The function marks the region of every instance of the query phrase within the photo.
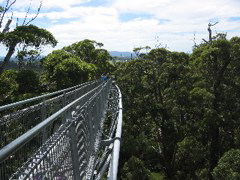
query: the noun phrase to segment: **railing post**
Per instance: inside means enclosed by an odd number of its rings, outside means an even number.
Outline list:
[[[79,172],[80,163],[78,159],[79,159],[79,156],[77,146],[77,142],[75,130],[75,122],[72,122],[72,124],[69,130],[69,134],[71,150],[71,154],[73,170],[73,174],[74,180],[80,180],[80,170]]]
[[[64,90],[63,97],[63,107],[67,105],[67,98],[66,100],[67,96],[66,98],[66,93]],[[63,123],[65,123],[67,119],[67,112],[64,112],[64,116],[62,122]]]
[[[46,102],[46,100],[44,99],[42,104],[41,111],[41,121],[44,121],[47,117]],[[42,143],[46,142],[46,141],[48,137],[46,136],[48,136],[47,132],[48,134],[46,127],[42,132],[43,134]]]

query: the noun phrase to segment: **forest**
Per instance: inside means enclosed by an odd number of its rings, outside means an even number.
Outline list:
[[[239,165],[240,157],[239,142],[240,93],[240,37],[234,37],[228,40],[224,34],[219,34],[210,42],[205,42],[193,48],[193,53],[189,54],[181,52],[172,52],[163,48],[153,49],[147,54],[136,60],[126,63],[119,64],[115,73],[117,81],[120,86],[123,95],[124,115],[123,138],[121,153],[121,175],[122,179],[150,179],[154,177],[160,179],[240,179],[240,173]]]
[[[16,26],[13,30],[9,30],[9,23],[6,24],[0,34],[0,44],[7,49],[7,53],[0,65],[0,105],[6,104],[68,87],[88,81],[100,78],[101,74],[105,73],[114,78],[121,90],[123,97],[124,116],[123,133],[121,145],[119,172],[119,179],[185,179],[240,179],[240,63],[240,37],[233,37],[228,39],[227,34],[219,33],[213,36],[209,30],[209,39],[193,46],[192,53],[176,52],[163,48],[151,49],[147,46],[133,49],[137,57],[129,62],[113,62],[111,57],[107,50],[102,48],[104,44],[88,39],[82,40],[54,51],[39,60],[41,47],[49,45],[56,46],[57,42],[53,34],[46,30],[31,24],[34,18],[29,21],[23,21],[22,25]],[[6,68],[15,52],[18,66],[13,69]],[[1,7],[1,26],[3,23],[4,15],[9,9]]]

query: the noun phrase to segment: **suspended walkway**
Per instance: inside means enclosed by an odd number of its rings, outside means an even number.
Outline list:
[[[93,81],[69,88],[0,107],[0,180],[15,179],[31,179],[38,180],[42,179],[57,180],[67,180],[71,179],[78,180],[86,180],[106,178],[112,180],[117,180],[118,165],[120,146],[120,142],[122,127],[122,104],[121,93],[118,87],[110,79],[107,81]]]

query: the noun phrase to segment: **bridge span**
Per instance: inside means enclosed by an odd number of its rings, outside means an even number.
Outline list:
[[[122,100],[121,93],[118,87],[110,79],[106,81],[92,81],[69,88],[3,106],[0,106],[0,179],[33,179],[38,180],[42,179],[57,180],[66,180],[70,179],[79,180],[84,179],[88,180],[106,178],[112,180],[116,180],[117,178],[120,143],[122,127]]]

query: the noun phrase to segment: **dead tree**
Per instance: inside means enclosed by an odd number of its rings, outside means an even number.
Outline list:
[[[204,39],[202,39],[205,43],[212,44],[212,40],[213,40],[211,27],[214,26],[220,22],[215,22],[214,24],[210,23],[208,25],[209,39],[208,41]]]

